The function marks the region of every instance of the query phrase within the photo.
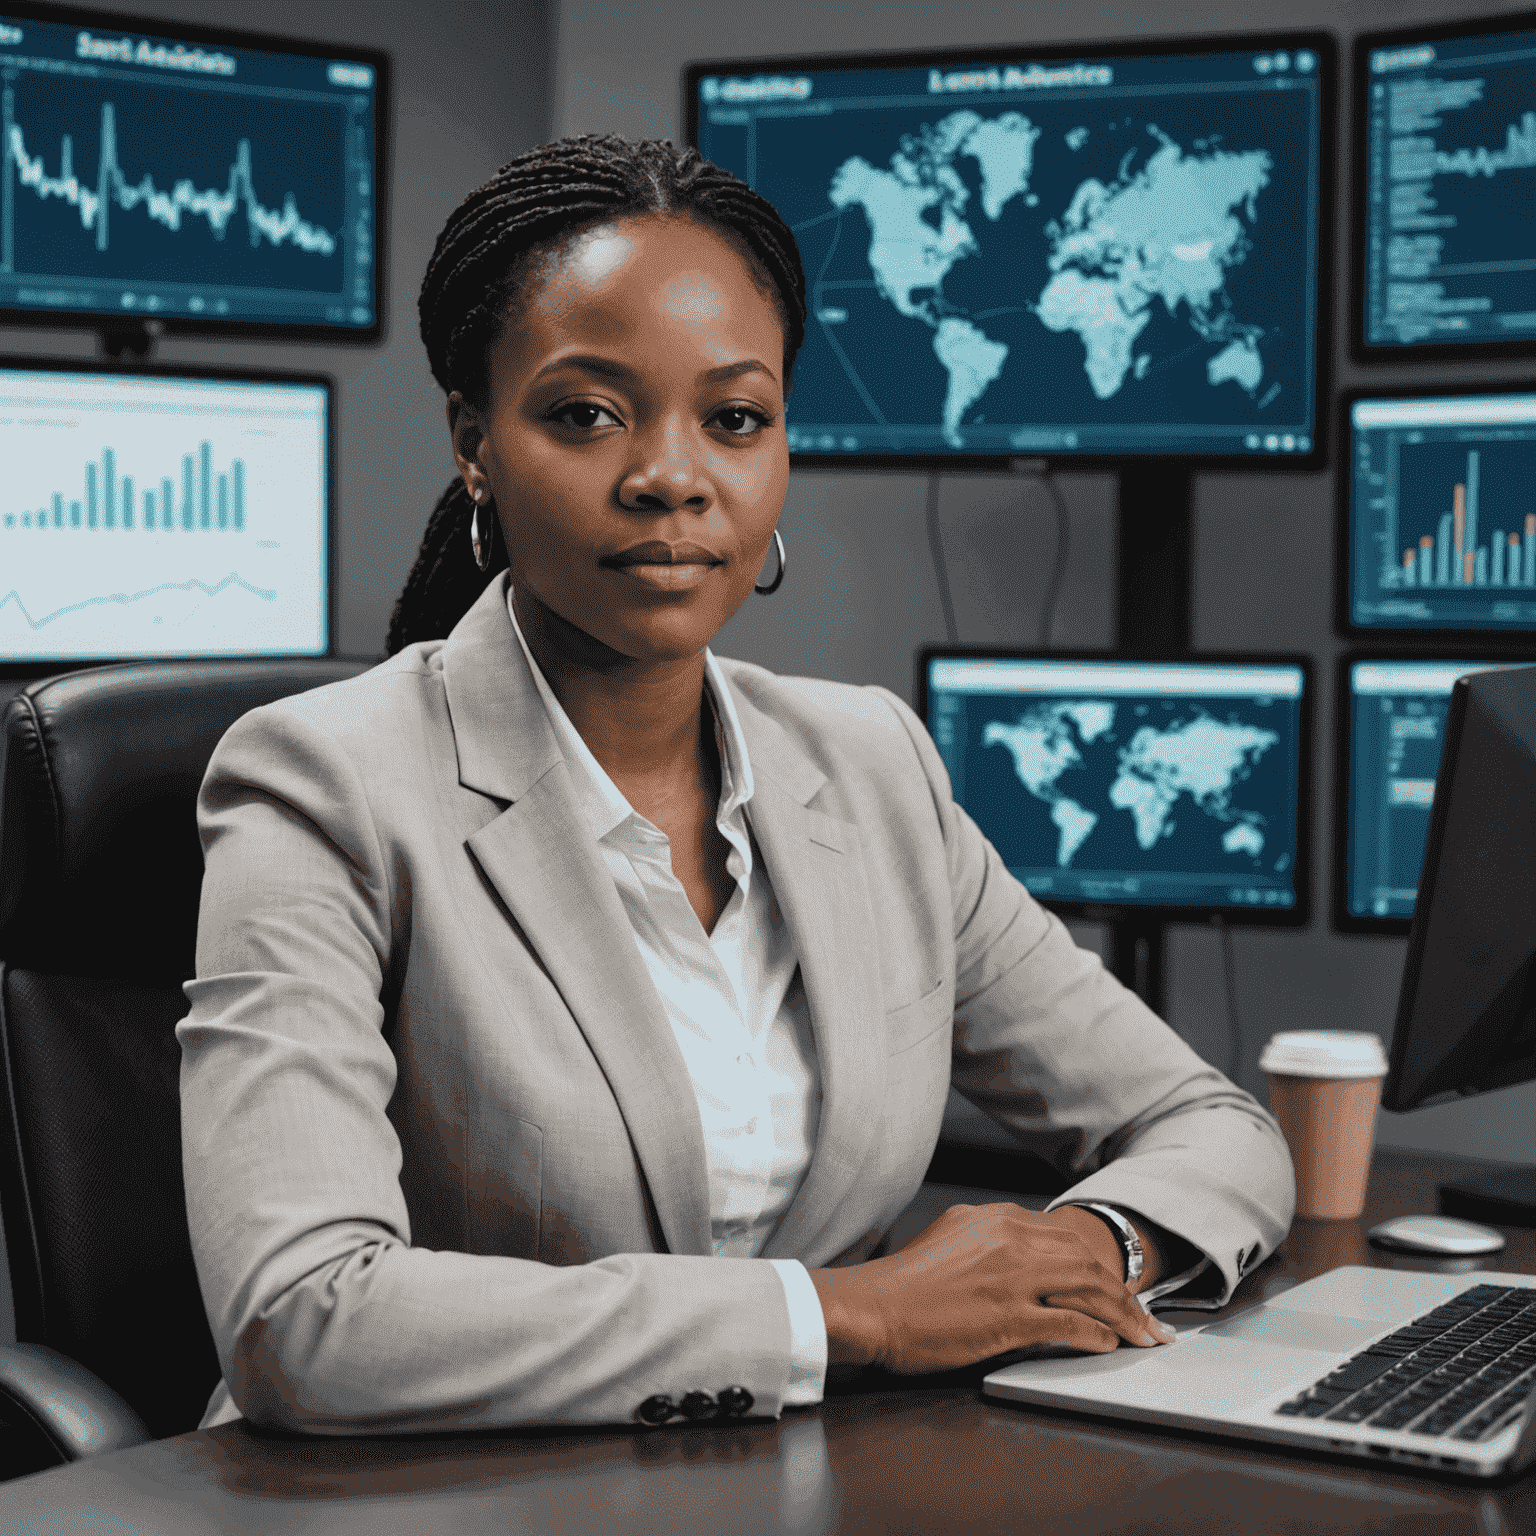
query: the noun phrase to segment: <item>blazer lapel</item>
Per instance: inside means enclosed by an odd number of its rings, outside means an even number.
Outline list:
[[[764,1249],[764,1258],[788,1257],[806,1252],[853,1187],[875,1139],[884,1092],[886,1059],[880,1026],[883,1003],[873,913],[856,828],[807,805],[826,779],[774,721],[733,691],[753,767],[754,793],[748,814],[781,910],[793,936],[814,1031],[822,1088],[822,1105],[814,1152],[802,1186]]]
[[[564,763],[507,616],[504,579],[494,581],[449,637],[442,654],[446,694],[458,754],[460,782],[470,789],[512,802],[502,814],[468,839],[468,847],[545,968],[595,1055],[618,1102],[647,1181],[670,1252],[682,1254],[712,1252],[708,1179],[702,1127],[688,1072],[610,876],[580,810]]]

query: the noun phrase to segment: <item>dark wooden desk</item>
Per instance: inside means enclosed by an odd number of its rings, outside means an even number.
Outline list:
[[[982,1399],[976,1372],[918,1382],[868,1378],[837,1388],[820,1409],[771,1424],[592,1433],[563,1431],[315,1442],[257,1434],[240,1425],[193,1433],[0,1485],[0,1530],[9,1533],[295,1533],[578,1532],[879,1533],[932,1532],[1213,1533],[1392,1532],[1394,1536],[1536,1536],[1536,1472],[1494,1489],[1174,1433],[1069,1418]],[[1246,1305],[1342,1263],[1426,1269],[1433,1262],[1386,1255],[1367,1246],[1365,1228],[1389,1215],[1433,1208],[1433,1183],[1473,1165],[1382,1152],[1378,1157],[1368,1212],[1361,1223],[1299,1223],[1279,1252],[1244,1282],[1232,1306]],[[1509,1247],[1485,1266],[1536,1274],[1536,1230],[1511,1229]]]

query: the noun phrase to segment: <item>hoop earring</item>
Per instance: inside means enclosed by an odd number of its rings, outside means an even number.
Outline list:
[[[483,574],[490,568],[493,530],[489,529],[482,535],[480,520],[481,508],[477,500],[473,509],[470,528],[470,533],[473,555],[478,568]]]
[[[783,540],[776,525],[773,535],[778,557],[778,567],[776,575],[768,585],[754,584],[753,590],[760,595],[771,595],[777,591],[783,582],[787,566],[787,557]]]

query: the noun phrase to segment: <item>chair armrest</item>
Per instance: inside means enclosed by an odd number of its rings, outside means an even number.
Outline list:
[[[0,1415],[28,1423],[45,1439],[61,1461],[67,1462],[144,1443],[152,1439],[142,1419],[116,1391],[75,1360],[48,1346],[32,1343],[0,1346]]]

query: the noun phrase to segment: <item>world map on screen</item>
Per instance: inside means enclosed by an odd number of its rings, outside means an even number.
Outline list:
[[[1129,816],[1138,848],[1148,856],[1179,835],[1182,818],[1191,814],[1217,824],[1222,852],[1233,857],[1233,869],[1255,868],[1267,849],[1267,816],[1244,802],[1243,787],[1262,757],[1282,740],[1277,732],[1245,721],[1233,711],[1223,720],[1199,705],[1162,714],[1151,724],[1147,710],[1121,703],[1089,699],[1050,701],[1028,705],[1015,721],[991,720],[982,727],[982,747],[1001,747],[1011,755],[1014,773],[1027,794],[1046,805],[1059,836],[1053,857],[1058,868],[1069,868],[1087,840],[1106,819]]]
[[[904,134],[883,165],[856,153],[837,165],[826,190],[835,211],[861,210],[869,232],[865,260],[879,297],[899,314],[932,330],[931,347],[947,378],[943,401],[934,403],[945,441],[954,450],[964,446],[962,430],[1003,372],[1013,348],[995,321],[1027,311],[1047,331],[1077,338],[1080,364],[1095,399],[1103,403],[1197,348],[1204,358],[1204,384],[1212,390],[1237,390],[1256,407],[1277,393],[1266,358],[1268,323],[1238,313],[1228,290],[1228,276],[1247,259],[1264,229],[1265,194],[1276,172],[1267,148],[1225,149],[1218,135],[1181,144],[1152,121],[1100,135],[1083,123],[1052,133],[1017,110],[990,116],[959,109]],[[986,229],[1020,210],[1038,210],[1039,242],[1032,245],[987,242]],[[946,293],[946,281],[968,262],[966,290],[974,301],[963,306]],[[1043,206],[1037,185],[1076,187],[1063,204]],[[1159,312],[1179,323],[1175,333],[1148,325]]]

